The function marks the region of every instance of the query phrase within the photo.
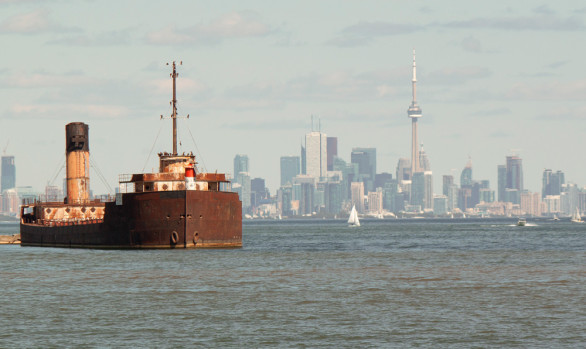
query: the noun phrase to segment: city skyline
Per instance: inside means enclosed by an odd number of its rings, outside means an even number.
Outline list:
[[[433,167],[435,188],[441,188],[442,175],[457,175],[470,156],[475,163],[474,174],[497,186],[497,167],[505,156],[516,153],[523,158],[525,189],[540,191],[544,168],[563,169],[567,182],[583,184],[586,164],[560,155],[580,145],[586,109],[582,100],[586,78],[582,65],[586,52],[577,44],[586,30],[586,8],[581,2],[514,4],[502,1],[478,5],[461,1],[404,3],[376,1],[368,4],[334,2],[277,4],[260,1],[199,4],[176,2],[183,9],[172,21],[161,17],[167,8],[161,3],[138,9],[128,3],[84,3],[32,2],[0,2],[0,41],[11,52],[0,65],[0,88],[3,92],[0,113],[0,146],[10,142],[6,155],[15,155],[18,185],[31,185],[41,192],[64,161],[62,139],[66,122],[79,121],[88,123],[92,132],[91,157],[113,188],[119,175],[156,167],[153,153],[172,150],[168,120],[158,121],[159,115],[169,114],[170,84],[166,62],[183,59],[178,82],[179,115],[190,115],[190,119],[179,120],[181,151],[197,151],[199,164],[209,170],[230,171],[235,153],[248,154],[251,162],[251,177],[265,177],[272,194],[279,186],[279,156],[299,154],[300,139],[310,130],[309,119],[311,114],[321,117],[323,133],[338,139],[338,156],[350,161],[351,148],[376,148],[378,172],[394,173],[398,159],[409,157],[410,127],[404,115],[411,89],[409,83],[413,47],[418,50],[418,99],[427,112],[420,122],[419,134]],[[90,182],[95,193],[108,191],[93,171]],[[107,25],[91,18],[109,17]],[[111,7],[116,6],[116,15],[111,16]]]

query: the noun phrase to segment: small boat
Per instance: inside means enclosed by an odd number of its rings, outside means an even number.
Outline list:
[[[573,214],[571,218],[571,222],[576,223],[582,223],[585,221],[582,221],[578,208],[576,208],[576,210],[574,214]]]
[[[517,224],[517,226],[525,226],[526,224],[526,219],[524,218],[519,218]]]
[[[348,221],[348,225],[352,227],[353,226],[359,227],[360,225],[359,218],[358,220],[358,215],[356,210],[355,205],[353,205]]]
[[[558,219],[557,215],[554,214],[553,219],[553,221],[559,221],[559,217]]]

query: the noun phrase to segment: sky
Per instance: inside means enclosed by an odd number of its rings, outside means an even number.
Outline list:
[[[93,193],[104,193],[117,186],[119,174],[149,172],[157,168],[157,152],[171,151],[171,121],[160,117],[170,115],[171,85],[169,62],[178,61],[178,113],[189,118],[179,120],[179,152],[194,150],[201,170],[232,173],[235,154],[249,155],[251,177],[263,177],[273,195],[280,184],[280,156],[299,155],[304,135],[312,129],[311,116],[321,119],[321,131],[338,139],[338,155],[349,162],[352,147],[376,147],[378,172],[395,173],[398,158],[410,156],[411,123],[406,113],[411,100],[412,49],[417,51],[417,98],[424,115],[419,121],[419,138],[432,164],[435,192],[441,193],[441,175],[453,174],[458,184],[461,171],[470,159],[475,180],[488,179],[496,191],[497,165],[504,164],[506,155],[517,154],[523,159],[525,188],[540,192],[543,168],[565,171],[567,181],[586,186],[584,153],[586,124],[586,2],[569,0],[561,2],[531,1],[342,1],[134,1],[0,0],[0,148],[16,160],[17,186],[29,186],[42,191],[47,183],[62,185],[65,123],[84,122],[90,126],[90,154],[96,169],[90,173]]]

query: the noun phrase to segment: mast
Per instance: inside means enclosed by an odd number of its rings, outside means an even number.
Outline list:
[[[172,110],[172,114],[171,119],[172,117],[173,137],[173,155],[176,156],[177,154],[177,111],[176,88],[176,78],[178,75],[176,71],[176,64],[174,60],[172,64],[173,71],[171,75],[173,82],[173,87]]]

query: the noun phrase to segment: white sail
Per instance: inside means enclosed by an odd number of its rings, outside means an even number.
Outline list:
[[[581,223],[583,222],[580,215],[579,210],[580,209],[576,208],[576,212],[572,215],[571,220],[572,222]]]
[[[360,221],[359,223],[358,215],[355,206],[355,204],[352,208],[348,221],[348,224],[351,226],[360,226]]]

